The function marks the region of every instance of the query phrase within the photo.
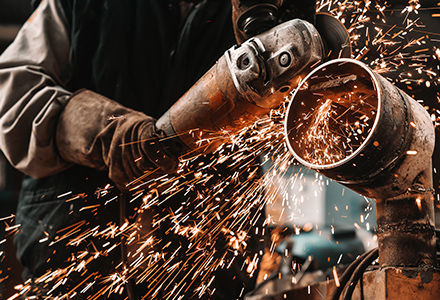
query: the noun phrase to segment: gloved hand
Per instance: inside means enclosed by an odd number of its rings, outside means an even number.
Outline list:
[[[273,12],[275,19],[276,17],[275,25],[295,18],[300,18],[314,24],[316,12],[316,0],[268,0],[264,1],[258,0],[231,0],[233,9],[232,17],[234,28],[234,33],[238,44],[242,43],[253,35],[252,31],[248,33],[243,32],[242,23],[243,19],[240,19],[241,16],[252,8],[258,5],[270,4],[274,6],[276,10]],[[262,19],[256,22],[265,22],[268,24],[261,27],[270,26],[271,21],[266,18],[260,18]],[[255,18],[255,11],[251,13]]]
[[[109,178],[122,190],[129,189],[126,185],[147,172],[155,171],[154,175],[158,176],[164,173],[172,173],[176,171],[178,164],[178,159],[172,155],[170,150],[160,141],[162,133],[157,131],[155,125],[156,120],[142,113],[125,107],[120,104],[101,95],[88,90],[82,90],[72,95],[72,96],[58,120],[56,136],[56,143],[59,153],[66,161],[100,170],[107,170]]]

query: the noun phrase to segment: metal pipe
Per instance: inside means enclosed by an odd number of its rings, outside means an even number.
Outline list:
[[[324,64],[315,69],[304,79],[295,92],[287,111],[285,123],[285,134],[288,147],[299,162],[309,167],[363,195],[377,199],[378,231],[380,262],[381,266],[436,266],[435,248],[434,205],[431,159],[435,143],[434,128],[427,112],[419,103],[361,62],[350,59],[337,59]]]
[[[379,259],[381,267],[399,267],[436,266],[437,262],[436,255],[436,241],[435,236],[433,195],[429,192],[424,193],[406,194],[390,199],[380,200],[376,200],[377,227],[377,232],[380,258]]]

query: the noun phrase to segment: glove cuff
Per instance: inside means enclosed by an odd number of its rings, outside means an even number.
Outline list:
[[[153,176],[159,176],[165,172],[170,173],[175,171],[178,165],[177,158],[172,157],[163,151],[158,134],[155,129],[155,119],[144,114],[126,107],[101,95],[88,90],[80,90],[72,95],[58,121],[56,133],[56,144],[61,156],[67,161],[100,170],[107,170],[110,178],[120,188],[125,189],[126,185],[141,176],[154,170],[162,170],[161,174],[154,173]]]

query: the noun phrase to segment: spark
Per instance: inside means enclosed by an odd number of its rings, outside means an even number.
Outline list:
[[[421,199],[420,198],[416,198],[416,200],[415,201],[419,210],[423,210],[422,209]]]
[[[293,130],[290,134],[294,148],[299,149],[304,160],[310,163],[322,165],[335,163],[346,158],[356,151],[356,150],[366,138],[374,120],[375,110],[377,110],[377,98],[373,90],[360,82],[358,77],[354,75],[339,77],[331,74],[328,81],[321,81],[311,86],[310,90],[315,92],[313,96],[316,100],[310,99],[310,103],[317,103],[316,106],[307,107],[305,104],[300,104],[306,108],[294,107],[291,110],[302,112],[294,122]],[[332,92],[333,86],[350,85],[351,91],[347,93],[336,93]],[[315,93],[320,90],[326,90],[325,97],[320,93]]]
[[[9,220],[15,218],[15,215],[11,214],[13,215],[11,215],[7,217],[0,218],[0,222],[1,221]]]
[[[337,267],[333,266],[333,272],[332,270],[333,274],[334,280],[336,286],[339,287],[340,285],[339,279],[336,268]]]

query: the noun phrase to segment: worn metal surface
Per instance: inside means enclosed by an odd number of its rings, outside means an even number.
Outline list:
[[[434,127],[426,110],[416,101],[361,62],[350,59],[337,59],[321,65],[306,77],[295,93],[288,109],[286,120],[286,138],[288,146],[297,159],[303,164],[343,184],[361,194],[375,199],[388,199],[405,193],[410,190],[432,190],[432,182],[425,186],[421,186],[417,179],[428,170],[435,143]],[[374,121],[365,139],[353,153],[342,159],[329,164],[319,164],[305,159],[303,146],[300,142],[302,136],[306,135],[305,129],[298,126],[305,112],[317,109],[317,99],[327,97],[326,93],[337,94],[333,91],[321,91],[317,93],[310,90],[309,86],[321,85],[330,78],[344,77],[354,74],[363,81],[363,91],[368,88],[376,93],[376,97],[365,98],[371,107],[368,117]]]
[[[372,271],[365,273],[362,280],[358,285],[352,299],[355,300],[413,300],[417,299],[430,300],[438,300],[440,293],[440,274],[439,270],[418,268],[384,268],[386,269]]]
[[[191,148],[197,147],[197,141],[203,139],[218,138],[221,134],[220,130],[226,130],[232,132],[254,122],[257,118],[267,113],[270,109],[278,107],[290,92],[300,81],[299,77],[309,71],[309,67],[321,60],[324,54],[324,47],[320,36],[315,28],[310,24],[299,19],[295,19],[281,24],[266,32],[247,41],[240,46],[235,46],[228,50],[208,72],[181,98],[168,111],[157,123],[157,127],[169,135],[179,134],[183,143]]]
[[[366,272],[361,280],[356,287],[353,295],[352,300],[413,300],[417,299],[430,300],[438,300],[440,297],[440,271],[432,269],[412,268],[385,268],[385,269]],[[246,298],[246,300],[279,300],[283,299],[294,300],[330,300],[331,295],[336,286],[334,280],[329,280],[305,286],[283,290],[273,290],[269,288],[258,295]]]
[[[323,59],[325,54],[324,44],[316,28],[308,22],[298,19],[294,19],[279,25],[266,32],[248,40],[239,47],[234,47],[228,50],[225,54],[230,72],[235,85],[240,94],[249,101],[265,108],[276,108],[299,82],[301,78],[311,71],[310,67]]]
[[[437,262],[436,253],[436,243],[434,223],[434,214],[433,195],[431,193],[413,195],[409,194],[390,200],[379,200],[376,202],[377,214],[377,233],[379,245],[379,261],[381,267],[394,266],[394,267],[425,266],[436,266]]]
[[[427,112],[420,104],[362,63],[351,59],[342,59],[323,64],[307,76],[295,93],[288,109],[286,123],[286,139],[290,150],[301,163],[333,179],[359,193],[377,200],[377,215],[379,250],[379,258],[381,267],[435,266],[437,264],[434,219],[434,202],[431,159],[435,143],[434,127]],[[318,110],[319,101],[337,95],[337,99],[331,101],[337,104],[342,96],[336,93],[348,84],[354,91],[358,84],[358,78],[362,78],[361,93],[366,95],[359,101],[369,102],[369,106],[362,106],[367,112],[358,109],[349,110],[354,114],[360,111],[370,119],[374,120],[360,144],[351,154],[329,163],[319,163],[308,160],[306,144],[301,141],[308,132],[308,124],[304,120],[308,110]],[[364,90],[374,91],[375,95],[364,92]],[[342,99],[351,100],[350,96]]]

